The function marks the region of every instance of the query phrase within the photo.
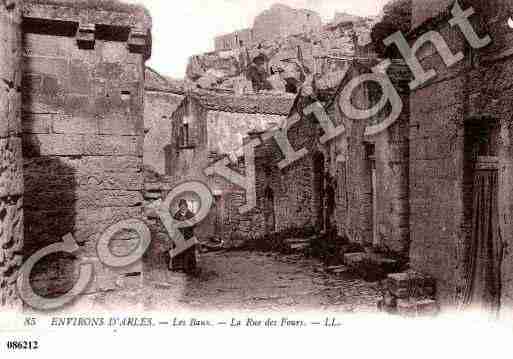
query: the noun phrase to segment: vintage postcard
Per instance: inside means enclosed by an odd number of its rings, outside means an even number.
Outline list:
[[[0,0],[0,357],[21,355],[53,357],[167,354],[171,355],[255,357],[299,356],[418,357],[448,356],[493,357],[506,354],[513,328],[513,0]]]

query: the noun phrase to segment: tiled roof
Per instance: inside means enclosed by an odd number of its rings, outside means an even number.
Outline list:
[[[146,67],[145,74],[145,89],[149,91],[157,91],[168,92],[181,95],[185,95],[185,82],[177,80],[172,80],[162,75],[150,67]]]
[[[295,94],[265,94],[243,95],[227,94],[217,93],[210,91],[196,90],[191,92],[191,96],[200,102],[201,105],[209,110],[253,114],[284,115],[288,115],[295,99]]]

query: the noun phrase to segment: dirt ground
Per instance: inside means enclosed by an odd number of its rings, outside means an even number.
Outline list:
[[[348,313],[375,312],[379,295],[377,283],[367,283],[353,276],[328,274],[317,260],[307,259],[299,255],[285,255],[272,253],[238,252],[218,252],[201,255],[199,266],[200,270],[198,276],[188,276],[184,274],[170,272],[164,269],[146,275],[144,279],[136,279],[123,290],[95,294],[80,301],[92,310],[115,310],[120,308],[141,311],[273,311],[294,311],[317,310]]]

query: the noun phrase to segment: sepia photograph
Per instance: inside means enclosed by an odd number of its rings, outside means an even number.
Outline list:
[[[277,351],[256,355],[262,343],[296,351],[303,356],[340,356],[341,348],[346,356],[375,357],[394,341],[401,351],[388,353],[396,357],[427,356],[431,349],[442,355],[475,357],[507,355],[506,346],[513,333],[513,0],[0,0],[0,353],[42,355],[61,358],[87,343],[82,353],[104,349],[102,356],[148,355],[141,342],[192,357],[214,354],[214,347],[242,348],[237,357],[284,356]],[[311,351],[301,346],[317,339],[325,341]]]

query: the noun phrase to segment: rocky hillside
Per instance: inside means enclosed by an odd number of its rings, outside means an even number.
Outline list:
[[[187,70],[187,78],[197,87],[221,92],[252,93],[253,89],[247,77],[247,70],[258,55],[265,55],[266,61],[266,73],[267,79],[275,92],[293,92],[298,89],[287,85],[292,78],[299,84],[305,80],[304,72],[321,76],[339,71],[343,68],[348,60],[356,56],[367,57],[375,56],[372,49],[370,36],[373,25],[377,22],[377,18],[364,18],[344,13],[337,13],[332,22],[325,24],[319,30],[312,30],[283,37],[264,40],[222,51],[217,51],[191,57]]]

